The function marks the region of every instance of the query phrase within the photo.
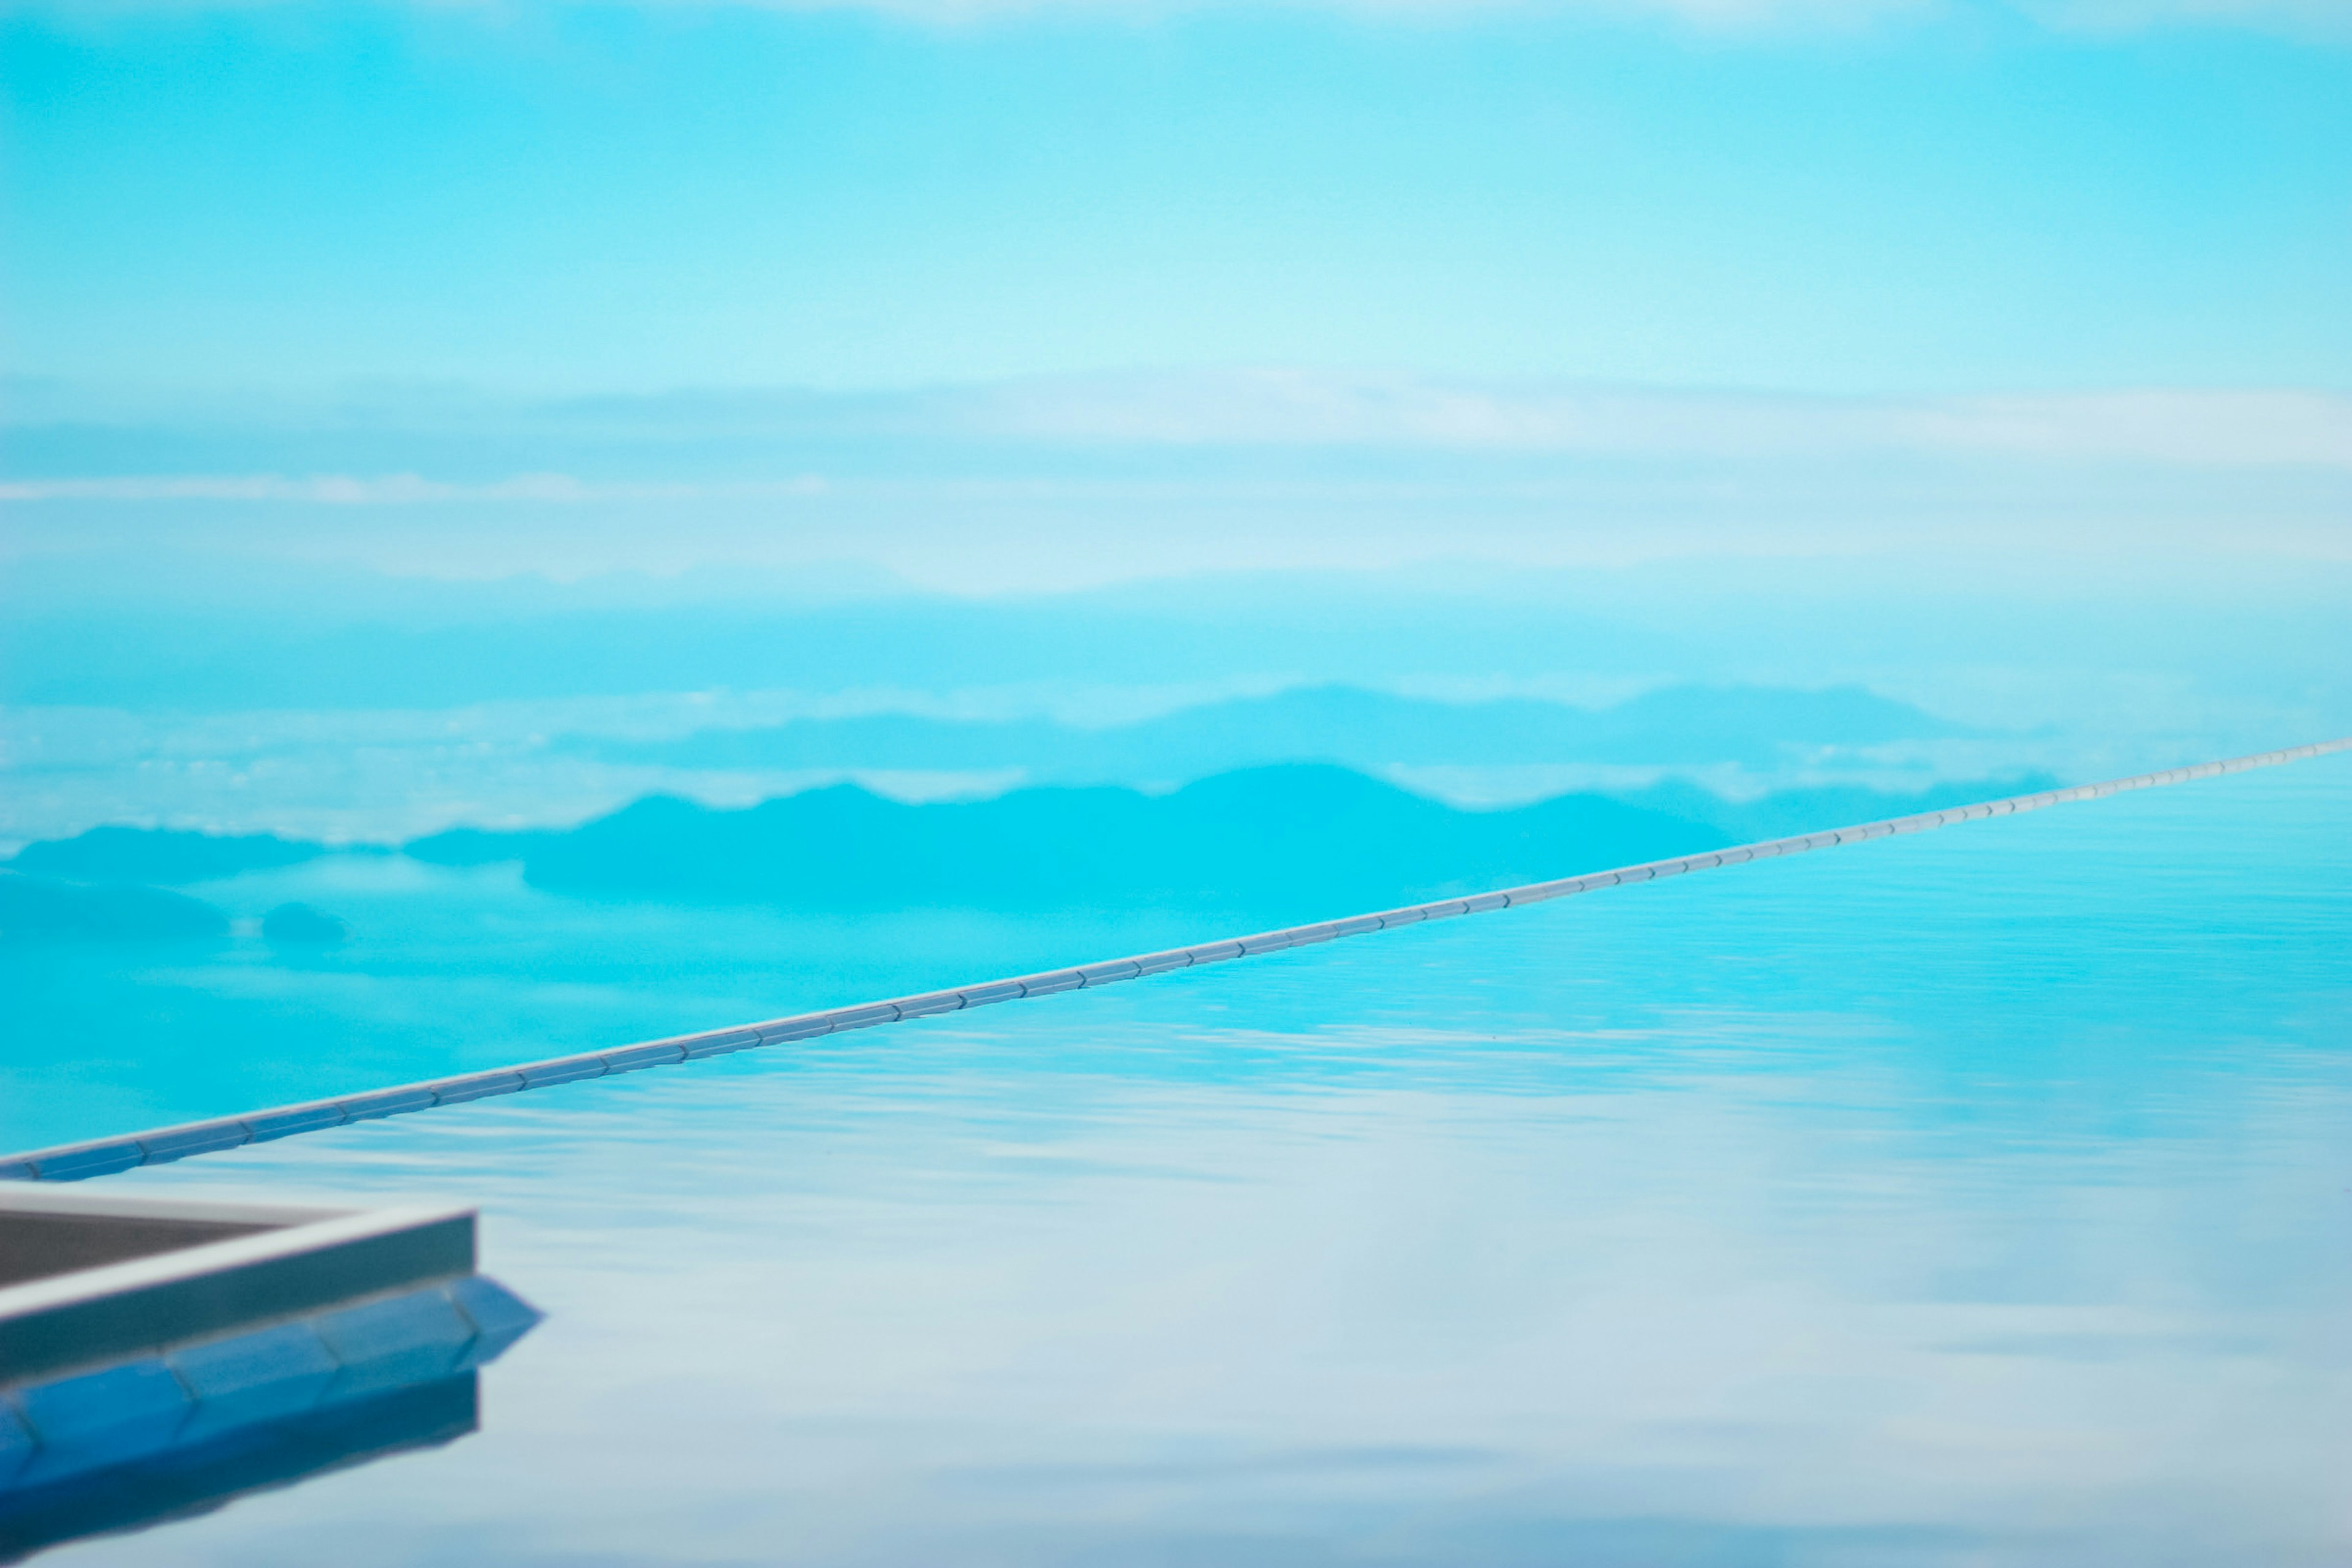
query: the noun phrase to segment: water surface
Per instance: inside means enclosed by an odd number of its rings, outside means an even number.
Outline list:
[[[1278,954],[1240,963],[377,1122],[105,1179],[122,1191],[462,1200],[484,1208],[487,1268],[550,1314],[486,1379],[478,1435],[238,1502],[213,1516],[59,1552],[59,1563],[2335,1563],[2352,1554],[2352,758],[2338,757]],[[714,1005],[730,961],[709,955]]]

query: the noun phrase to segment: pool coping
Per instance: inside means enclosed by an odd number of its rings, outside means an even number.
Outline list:
[[[470,1275],[476,1268],[476,1211],[470,1208],[406,1206],[364,1209],[156,1198],[20,1187],[0,1192],[0,1210],[56,1217],[264,1226],[255,1234],[159,1249],[126,1260],[71,1269],[0,1289],[0,1387],[257,1326],[425,1283]]]
[[[1485,912],[1721,867],[1831,847],[2284,763],[2352,748],[2351,736],[2211,762],[1768,840],[1491,891],[1072,967],[427,1080],[0,1156],[0,1182],[67,1182],[392,1115],[956,1011],[1076,990],[1463,915]]]

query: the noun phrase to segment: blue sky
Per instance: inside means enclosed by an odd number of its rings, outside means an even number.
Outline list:
[[[1948,714],[2140,748],[2032,761],[2108,772],[2335,733],[2352,709],[2340,605],[2352,592],[2352,41],[2339,0],[1531,0],[1512,4],[1034,0],[809,5],[0,0],[5,372],[0,404],[0,743],[118,768],[13,785],[53,826],[145,814],[224,823],[424,798],[591,801],[533,749],[590,702],[702,715],[714,681],[762,714],[804,701],[1134,702],[1321,681],[1600,699],[1653,681],[1856,682]],[[397,767],[324,711],[445,703]],[[319,712],[210,727],[101,711],[283,706],[298,686]],[[255,763],[240,734],[324,737]],[[461,766],[439,736],[501,737]]]
[[[8,8],[0,23],[7,99],[6,355],[14,374],[84,384],[309,389],[391,381],[553,394],[725,386],[895,387],[1092,372],[1263,365],[1522,381],[1876,395],[2130,388],[2346,388],[2352,375],[2352,31],[2309,9],[1816,4],[1429,6],[987,5],[937,15],[850,6],[173,5]]]

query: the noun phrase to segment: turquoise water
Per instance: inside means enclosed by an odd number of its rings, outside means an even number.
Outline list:
[[[340,857],[187,887],[236,919],[236,932],[221,943],[0,944],[0,1152],[90,1138],[1084,962],[1272,926],[1276,911],[1218,909],[1076,910],[1055,916],[921,909],[835,917],[769,909],[572,898],[530,888],[514,864],[456,869],[380,854]],[[353,928],[350,942],[328,949],[273,947],[257,930],[264,911],[291,900],[330,910]]]
[[[481,1431],[137,1535],[61,1550],[58,1563],[2340,1563],[2352,1551],[2352,758],[2339,757],[1321,946],[1186,973],[358,1126],[105,1179],[119,1191],[463,1200],[484,1210],[485,1268],[549,1315],[485,1380]],[[740,948],[698,954],[641,936],[640,967],[460,980],[367,974],[347,1005],[518,1016],[576,985],[576,1023],[613,1001],[621,1035],[709,1023],[768,982]],[[655,1021],[626,998],[661,975],[711,1011]]]

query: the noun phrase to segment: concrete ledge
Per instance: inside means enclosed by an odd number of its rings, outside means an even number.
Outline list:
[[[267,1139],[473,1099],[978,1006],[1032,997],[1471,913],[1482,912],[1674,876],[2273,765],[2352,748],[2352,736],[2196,765],[1757,843],[1479,894],[1062,970],[529,1064],[83,1142],[0,1156],[0,1182],[73,1181]]]
[[[23,1189],[0,1199],[0,1561],[79,1537],[113,1532],[358,1458],[474,1428],[478,1372],[530,1330],[541,1314],[498,1283],[474,1273],[471,1211],[360,1211],[93,1196]],[[337,1440],[345,1427],[365,1435],[361,1442]]]
[[[106,1363],[175,1342],[220,1334],[406,1286],[474,1271],[474,1215],[471,1210],[392,1209],[373,1212],[117,1198],[21,1188],[0,1195],[0,1252],[8,1268],[0,1289],[0,1387],[79,1365]]]

